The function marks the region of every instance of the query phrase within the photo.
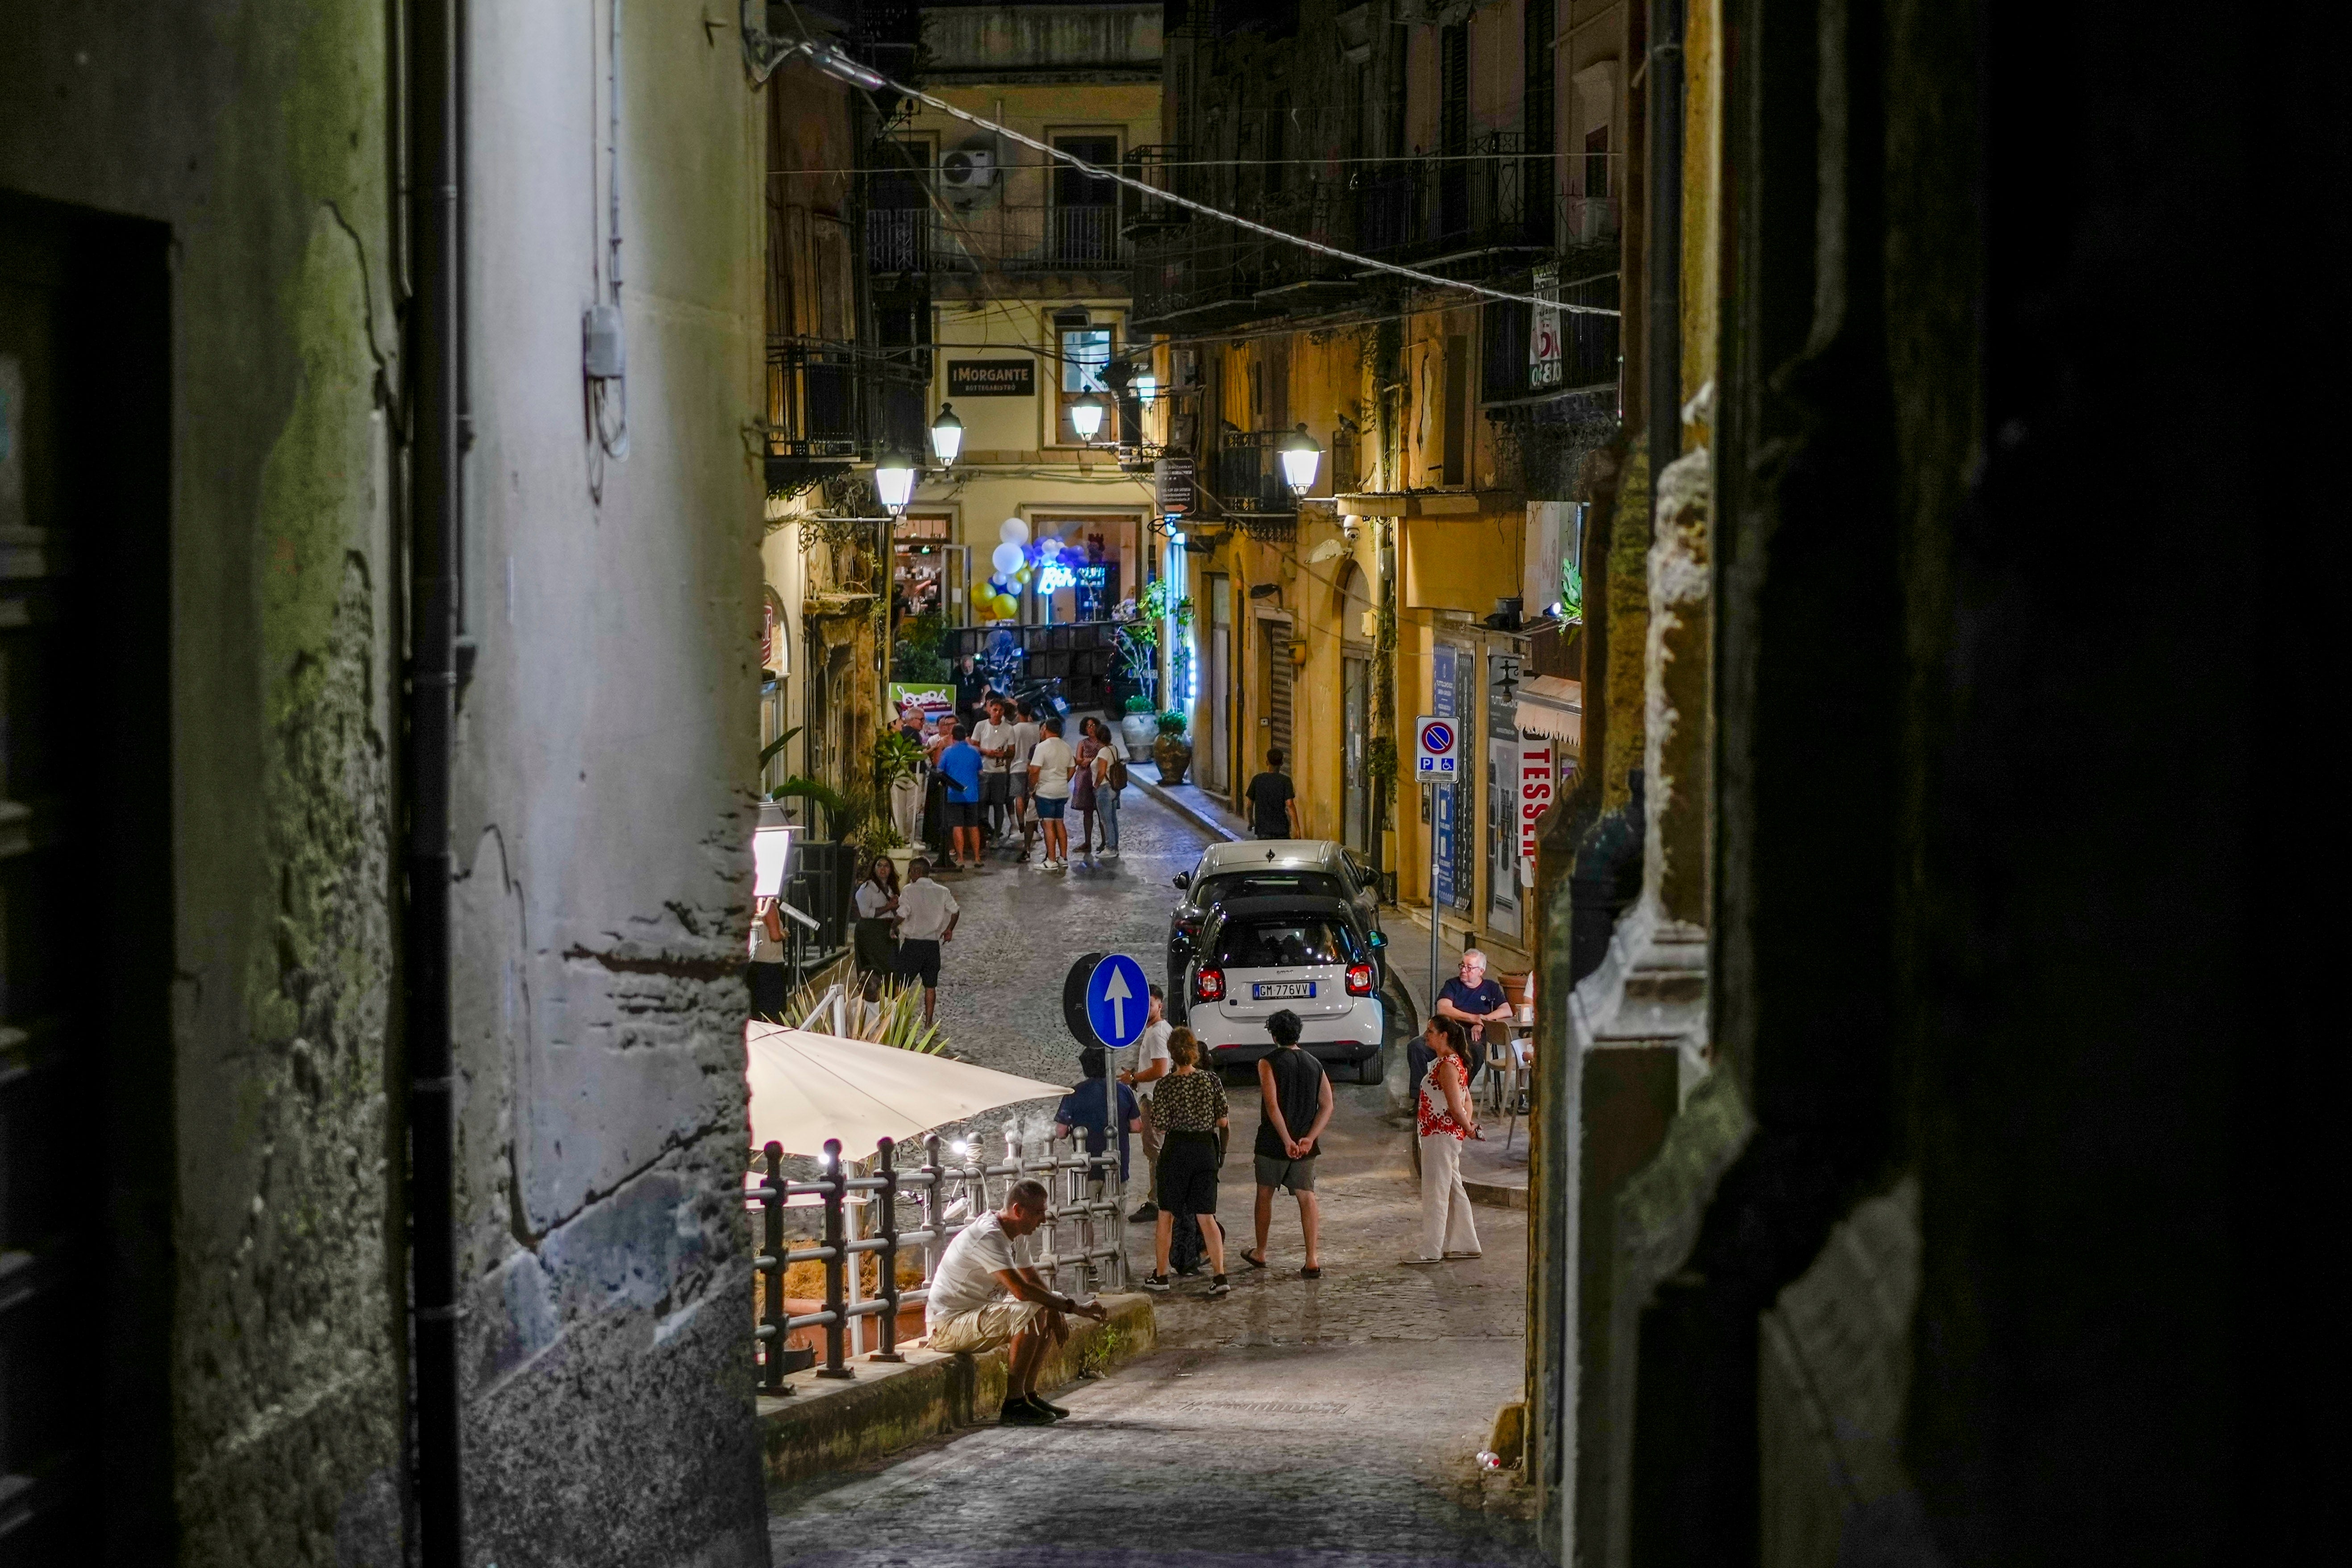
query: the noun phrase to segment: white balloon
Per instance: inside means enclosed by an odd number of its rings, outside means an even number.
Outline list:
[[[1017,546],[1026,543],[1030,538],[1030,529],[1026,522],[1019,517],[1007,517],[1000,526],[1000,539],[1002,542]]]
[[[1008,541],[997,546],[991,558],[992,563],[999,573],[1009,574],[1016,570],[1022,565],[1024,558],[1021,545]]]

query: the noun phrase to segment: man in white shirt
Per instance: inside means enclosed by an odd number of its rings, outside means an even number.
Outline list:
[[[1034,807],[1045,835],[1045,870],[1053,871],[1067,869],[1067,850],[1066,813],[1076,765],[1076,752],[1062,737],[1063,721],[1058,717],[1049,717],[1043,724],[1044,734],[1030,755],[1029,773]]]
[[[1164,989],[1156,984],[1150,986],[1147,1027],[1132,1048],[1132,1064],[1118,1074],[1118,1081],[1132,1087],[1140,1102],[1148,1106],[1154,1084],[1172,1069],[1172,1058],[1167,1044],[1173,1028],[1166,1019]],[[1146,1200],[1129,1216],[1132,1222],[1153,1220],[1158,1214],[1156,1180],[1158,1157],[1164,1143],[1164,1133],[1147,1113],[1141,1120],[1140,1132],[1147,1181]]]
[[[968,1224],[950,1244],[933,1273],[926,1302],[927,1343],[929,1349],[949,1353],[978,1353],[1010,1342],[1007,1390],[1000,1418],[1003,1425],[1045,1426],[1067,1415],[1067,1410],[1045,1404],[1035,1393],[1035,1379],[1047,1350],[1067,1339],[1066,1315],[1106,1321],[1108,1311],[1098,1302],[1082,1303],[1050,1288],[1023,1258],[1030,1255],[1025,1241],[1045,1221],[1048,1193],[1041,1182],[1022,1179],[1009,1189],[1005,1207]]]
[[[1034,747],[1043,735],[1034,701],[1024,698],[1018,705],[1011,764],[1013,779],[1014,813],[1022,832],[1022,846],[1018,859],[1024,864],[1030,858],[1029,845],[1037,822],[1030,808],[1032,805],[1030,763]]]
[[[950,941],[961,910],[952,894],[929,875],[929,861],[918,857],[910,862],[908,881],[899,895],[898,907],[900,919],[898,959],[901,975],[919,980],[924,989],[924,1018],[927,1026],[933,1022],[936,993],[943,943]]]
[[[982,755],[981,803],[991,834],[1000,841],[1007,835],[1013,805],[1012,764],[1014,752],[1015,725],[1009,721],[1002,698],[991,697],[987,715],[976,727],[971,741]]]

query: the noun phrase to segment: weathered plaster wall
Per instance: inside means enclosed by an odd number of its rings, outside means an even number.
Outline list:
[[[581,320],[607,272],[604,12],[542,2],[473,7],[470,169],[471,384],[478,432],[467,467],[467,631],[481,647],[475,678],[463,694],[457,776],[457,1009],[462,1100],[460,1276],[470,1282],[464,1365],[469,1536],[481,1559],[507,1565],[766,1562],[751,1389],[747,1235],[733,1190],[748,1142],[740,1037],[761,614],[762,483],[744,430],[761,412],[766,114],[727,28],[707,32],[691,8],[625,5],[621,65],[621,255],[630,416],[625,456],[604,451],[592,431],[581,366]]]
[[[398,380],[388,238],[384,7],[349,0],[236,5],[11,7],[0,43],[0,186],[169,224],[175,259],[170,429],[121,434],[172,446],[173,729],[167,745],[177,855],[168,875],[177,934],[177,1286],[171,1405],[184,1563],[397,1562],[401,1340],[392,1073],[388,740],[397,684],[392,650],[389,445],[381,394]]]

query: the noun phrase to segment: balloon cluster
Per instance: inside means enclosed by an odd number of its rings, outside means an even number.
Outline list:
[[[1009,517],[1000,525],[1000,541],[990,559],[994,571],[986,584],[975,593],[973,605],[975,619],[983,622],[1018,620],[1020,592],[1030,583],[1033,571],[1026,547],[1030,539],[1030,526],[1019,517]]]

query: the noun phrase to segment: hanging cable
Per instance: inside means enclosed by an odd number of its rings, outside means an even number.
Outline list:
[[[805,39],[778,40],[761,32],[765,68],[754,66],[755,78],[761,80],[786,58],[801,54],[824,73],[868,91],[891,90],[975,127],[1016,142],[1095,179],[1108,181],[1256,234],[1346,262],[1435,288],[1461,290],[1491,300],[1559,310],[1564,313],[1619,317],[1618,310],[1496,289],[1363,256],[1264,225],[1089,163],[1068,153],[956,106],[845,58],[830,47]],[[747,57],[753,53],[753,35],[747,26],[744,37]]]

